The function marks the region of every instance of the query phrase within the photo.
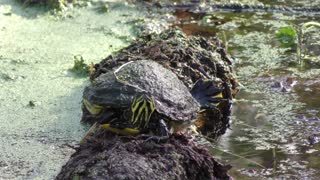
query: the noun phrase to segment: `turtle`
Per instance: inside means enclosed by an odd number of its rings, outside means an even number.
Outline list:
[[[154,61],[150,60],[137,60],[128,62],[112,70],[100,75],[88,86],[84,89],[83,98],[83,116],[82,121],[92,124],[98,124],[103,128],[122,135],[150,134],[160,138],[165,138],[174,133],[180,132],[191,126],[195,121],[200,113],[207,109],[215,108],[219,102],[223,101],[222,89],[215,86],[213,80],[205,80],[199,79],[190,90],[186,86],[182,81],[180,81],[176,74]]]

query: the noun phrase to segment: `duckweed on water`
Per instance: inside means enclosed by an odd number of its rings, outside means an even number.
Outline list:
[[[87,64],[91,62],[96,62],[109,55],[114,51],[127,45],[125,41],[98,30],[116,28],[119,36],[136,37],[135,23],[125,23],[129,21],[133,21],[139,18],[146,18],[146,12],[142,9],[138,10],[135,6],[118,3],[117,8],[113,8],[111,13],[100,14],[95,11],[95,6],[83,8],[74,7],[66,12],[73,16],[61,18],[51,14],[45,6],[23,6],[20,2],[12,0],[0,0],[0,7],[0,93],[0,130],[0,179],[53,179],[73,151],[68,145],[72,145],[78,142],[86,131],[87,127],[80,124],[81,114],[81,99],[83,88],[88,82],[85,78],[76,78],[70,76],[69,69],[73,67],[74,63],[73,57],[79,53],[84,59],[80,64]],[[2,11],[4,5],[13,13],[9,16],[3,16]],[[132,16],[124,16],[128,14]]]

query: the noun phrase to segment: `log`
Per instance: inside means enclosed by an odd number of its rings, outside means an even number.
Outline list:
[[[227,173],[231,166],[225,166],[217,162],[205,147],[198,145],[192,138],[185,135],[175,135],[170,137],[168,141],[162,143],[151,140],[147,141],[143,136],[120,136],[102,129],[98,128],[95,132],[88,136],[84,142],[77,148],[75,153],[71,157],[67,164],[63,166],[61,171],[56,178],[56,180],[75,179],[83,179],[81,180],[92,179],[133,180],[138,179],[169,180],[169,179],[184,180],[182,179],[194,180],[231,179]]]
[[[230,179],[227,173],[230,166],[225,166],[217,162],[212,156],[207,148],[199,145],[192,137],[185,134],[172,134],[166,142],[159,142],[152,140],[146,140],[145,135],[129,136],[121,136],[105,130],[98,126],[96,126],[91,134],[85,138],[67,163],[56,178],[57,180],[68,179],[146,179],[166,179],[188,180],[198,179],[202,180],[221,179]],[[145,35],[138,40],[134,42],[129,46],[106,58],[99,63],[94,65],[94,71],[91,72],[91,80],[94,84],[95,79],[105,72],[111,71],[127,62],[145,59],[156,61],[176,74],[179,79],[189,88],[199,79],[212,79],[216,81],[216,85],[223,90],[222,91],[224,101],[220,102],[216,108],[206,110],[195,124],[201,134],[214,139],[223,134],[229,126],[229,118],[231,110],[232,98],[236,94],[238,83],[232,72],[232,59],[227,54],[223,43],[216,37],[207,38],[196,36],[187,36],[178,29],[170,29],[160,34]],[[104,118],[104,114],[95,115],[83,108],[82,122],[91,124],[95,124]]]

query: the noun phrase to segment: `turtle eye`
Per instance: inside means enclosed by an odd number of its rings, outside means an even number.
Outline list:
[[[131,105],[131,109],[132,113],[131,117],[131,121],[136,127],[141,128],[141,127],[145,128],[148,126],[151,116],[155,109],[154,106],[154,100],[144,95],[137,98],[134,98]]]

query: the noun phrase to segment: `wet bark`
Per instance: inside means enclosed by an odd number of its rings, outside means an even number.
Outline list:
[[[199,179],[203,180],[220,179],[229,179],[227,172],[229,167],[216,162],[206,148],[200,146],[190,137],[183,135],[175,135],[169,138],[167,142],[160,143],[152,140],[146,141],[144,137],[139,136],[135,137],[119,136],[101,129],[98,129],[85,140],[71,157],[67,164],[63,166],[62,170],[56,178],[56,180],[73,179],[108,179],[121,180],[126,179],[130,180],[137,179],[152,179],[156,180],[165,179],[174,179],[181,180],[186,179],[191,180]]]

